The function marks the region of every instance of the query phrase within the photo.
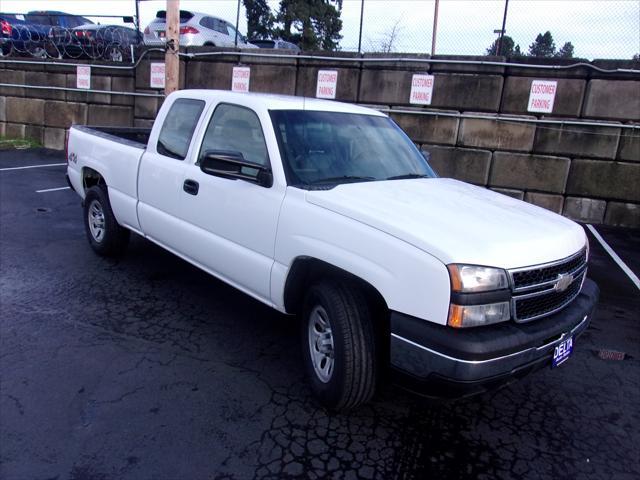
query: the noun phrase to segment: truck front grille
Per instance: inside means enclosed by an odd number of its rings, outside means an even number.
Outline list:
[[[522,322],[529,321],[549,315],[565,307],[578,296],[586,274],[587,264],[587,257],[586,248],[568,258],[552,263],[519,269],[509,270],[511,279],[513,296],[512,301],[512,313],[515,321]]]
[[[559,274],[572,272],[586,264],[586,248],[575,255],[554,264],[546,266],[534,267],[528,269],[512,271],[513,282],[515,291],[521,291],[530,287],[538,285],[545,282],[556,281]]]

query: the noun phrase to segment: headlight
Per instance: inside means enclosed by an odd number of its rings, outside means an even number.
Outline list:
[[[505,289],[509,287],[506,271],[501,269],[486,267],[456,264],[452,264],[447,266],[450,274],[452,291],[462,293],[471,293],[482,292]]]
[[[511,319],[510,303],[511,295],[507,274],[504,270],[497,268],[457,264],[452,264],[447,267],[450,273],[451,287],[451,301],[447,325],[457,328],[462,328],[493,324]]]
[[[510,301],[481,305],[461,305],[451,304],[449,312],[448,325],[457,328],[471,327],[483,325],[487,325],[509,320],[511,316],[510,311]]]

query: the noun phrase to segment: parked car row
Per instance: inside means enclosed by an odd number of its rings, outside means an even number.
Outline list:
[[[105,25],[97,24],[84,17],[57,11],[33,11],[26,14],[0,14],[0,55],[28,55],[38,58],[79,58],[86,57],[119,62],[127,59],[131,54],[131,47],[150,46],[163,46],[166,41],[166,11],[161,10],[142,33],[135,29],[120,25]],[[180,10],[180,46],[199,46],[284,49],[300,51],[295,44],[278,39],[258,39],[250,41],[229,22],[218,17],[193,11]],[[133,21],[132,16],[123,19]]]

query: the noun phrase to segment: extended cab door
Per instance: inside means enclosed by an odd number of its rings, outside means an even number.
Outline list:
[[[191,151],[191,141],[205,106],[205,101],[188,98],[178,98],[173,102],[164,118],[160,116],[157,120],[163,123],[160,129],[154,128],[146,151],[143,155],[138,176],[138,214],[141,228],[146,236],[178,252],[182,245],[181,239],[185,232],[180,220],[181,216],[180,205],[186,159]]]
[[[199,150],[193,153],[193,160],[186,165],[184,183],[192,186],[180,193],[183,219],[191,226],[188,238],[190,255],[210,271],[248,293],[270,303],[270,273],[273,263],[277,225],[280,207],[285,193],[285,185],[276,182],[269,188],[248,181],[225,178],[205,173],[200,169],[199,161],[207,150],[221,150],[241,153],[245,159],[267,166],[270,162],[263,126],[257,114],[251,108],[227,103],[216,105],[208,123],[201,132],[202,141]]]

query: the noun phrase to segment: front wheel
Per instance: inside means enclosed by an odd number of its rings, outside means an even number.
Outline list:
[[[303,358],[312,391],[323,405],[333,410],[347,410],[358,406],[370,400],[375,391],[377,374],[376,349],[374,330],[371,320],[372,313],[365,297],[357,286],[339,281],[326,280],[312,285],[305,298],[302,322],[302,332]]]
[[[100,255],[105,256],[116,256],[123,253],[128,243],[130,233],[129,230],[119,225],[115,217],[111,208],[107,192],[105,187],[100,185],[89,188],[85,197],[84,206],[84,221],[86,234],[90,244],[94,251]]]

